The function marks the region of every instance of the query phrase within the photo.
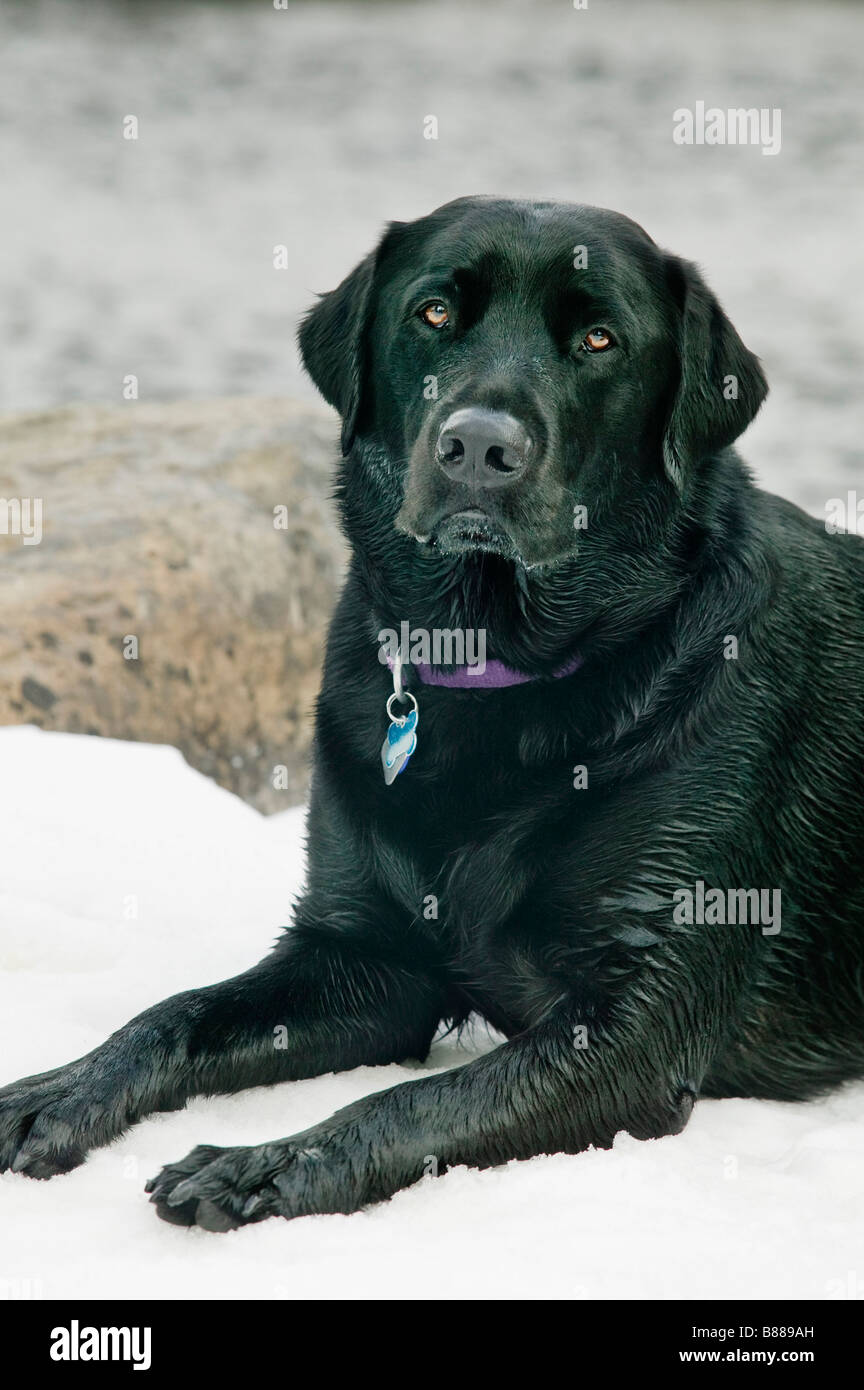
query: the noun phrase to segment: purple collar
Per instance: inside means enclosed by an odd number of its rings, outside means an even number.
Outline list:
[[[482,673],[476,666],[465,666],[449,671],[428,663],[410,663],[423,684],[460,689],[494,689],[514,686],[535,681],[536,677],[518,671],[497,660],[488,660]],[[570,676],[583,665],[581,656],[575,655],[552,673],[554,679]],[[394,664],[393,659],[388,656],[387,663],[392,671]]]

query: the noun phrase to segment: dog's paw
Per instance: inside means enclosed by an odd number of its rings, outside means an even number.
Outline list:
[[[168,1165],[145,1186],[160,1217],[171,1223],[221,1232],[276,1216],[290,1218],[302,1215],[354,1211],[374,1197],[360,1179],[362,1170],[348,1162],[347,1155],[331,1142],[316,1144],[310,1135],[250,1147],[226,1148],[199,1146],[180,1162]]]
[[[0,1172],[11,1170],[35,1178],[47,1178],[70,1171],[83,1162],[89,1149],[105,1139],[99,1137],[106,1125],[97,1100],[88,1087],[85,1070],[79,1062],[59,1069],[23,1079],[0,1089]]]

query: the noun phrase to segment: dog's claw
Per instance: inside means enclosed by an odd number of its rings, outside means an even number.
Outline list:
[[[178,1184],[175,1189],[166,1196],[165,1200],[172,1206],[177,1206],[195,1195],[197,1183],[192,1179],[188,1179]]]

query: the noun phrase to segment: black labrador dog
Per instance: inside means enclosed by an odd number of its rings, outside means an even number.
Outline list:
[[[307,370],[343,420],[338,499],[353,558],[327,643],[309,818],[309,880],[292,925],[266,959],[240,977],[173,997],[140,1015],[85,1058],[0,1091],[0,1167],[43,1178],[67,1171],[149,1112],[179,1109],[188,1098],[426,1055],[436,1031],[479,1013],[507,1038],[496,1050],[443,1074],[423,1076],[366,1098],[301,1134],[246,1148],[200,1147],[147,1184],[162,1218],[219,1231],[271,1216],[353,1211],[454,1164],[484,1165],[611,1144],[619,1130],[644,1139],[681,1131],[698,1096],[804,1099],[864,1072],[864,545],[755,488],[732,446],[766,395],[764,375],[694,266],[664,252],[626,216],[583,206],[465,197],[413,223],[391,225],[376,250],[308,314],[299,336]]]

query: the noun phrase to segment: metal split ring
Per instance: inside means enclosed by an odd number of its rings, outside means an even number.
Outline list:
[[[412,712],[416,712],[418,709],[417,701],[414,695],[409,691],[402,690],[401,691],[394,690],[387,700],[386,711],[391,723],[402,725]],[[395,700],[407,700],[411,702],[412,709],[408,711],[403,715],[395,715],[392,709],[392,705]]]

